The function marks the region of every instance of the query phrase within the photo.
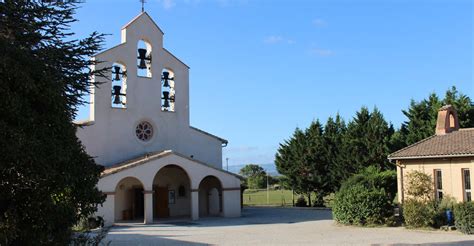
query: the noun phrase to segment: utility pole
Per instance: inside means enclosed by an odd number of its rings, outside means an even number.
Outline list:
[[[229,158],[226,158],[226,170],[229,171],[229,167],[228,164]]]
[[[268,173],[266,170],[266,177],[267,191],[267,205],[269,205],[269,180]]]

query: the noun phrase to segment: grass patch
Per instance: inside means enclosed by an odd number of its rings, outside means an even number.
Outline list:
[[[268,190],[268,203],[267,200],[267,190],[249,190],[244,191],[243,198],[243,204],[250,206],[266,205],[283,206],[292,206],[292,190]],[[295,193],[295,201],[298,197]]]

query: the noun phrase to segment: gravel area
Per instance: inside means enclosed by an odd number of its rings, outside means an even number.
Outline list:
[[[197,221],[180,221],[147,225],[131,224],[112,227],[105,241],[111,241],[111,245],[255,245],[474,245],[474,237],[455,232],[412,230],[408,230],[400,227],[396,228],[367,228],[335,225],[329,210],[314,210],[290,208],[245,208],[241,218],[204,218]]]

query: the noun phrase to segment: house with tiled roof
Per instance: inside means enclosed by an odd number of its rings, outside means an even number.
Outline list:
[[[407,181],[407,173],[416,170],[424,172],[428,174],[432,177],[434,190],[436,199],[440,200],[447,195],[454,197],[458,201],[472,201],[471,183],[474,181],[470,172],[474,170],[474,128],[460,128],[456,111],[450,104],[439,109],[435,135],[427,138],[393,153],[388,156],[388,159],[396,162],[397,169],[398,189],[398,199],[401,204],[406,197],[405,188]]]

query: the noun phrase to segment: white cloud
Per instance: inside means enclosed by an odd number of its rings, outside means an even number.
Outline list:
[[[168,10],[174,7],[175,5],[176,7],[176,3],[175,0],[159,0],[159,1],[162,5],[162,7],[166,10]]]
[[[310,49],[309,52],[312,55],[321,56],[325,57],[334,55],[334,52],[332,50],[328,49],[312,48],[314,49]]]
[[[321,19],[317,18],[319,19],[314,19],[312,22],[313,25],[317,27],[323,27],[327,26],[327,22],[325,20]]]
[[[282,43],[293,44],[296,42],[292,39],[284,38],[284,37],[277,35],[273,35],[269,36],[266,36],[268,37],[264,38],[263,42],[267,44],[275,44]]]
[[[264,39],[264,43],[271,44],[279,43],[284,40],[283,39],[281,36],[269,36]]]

